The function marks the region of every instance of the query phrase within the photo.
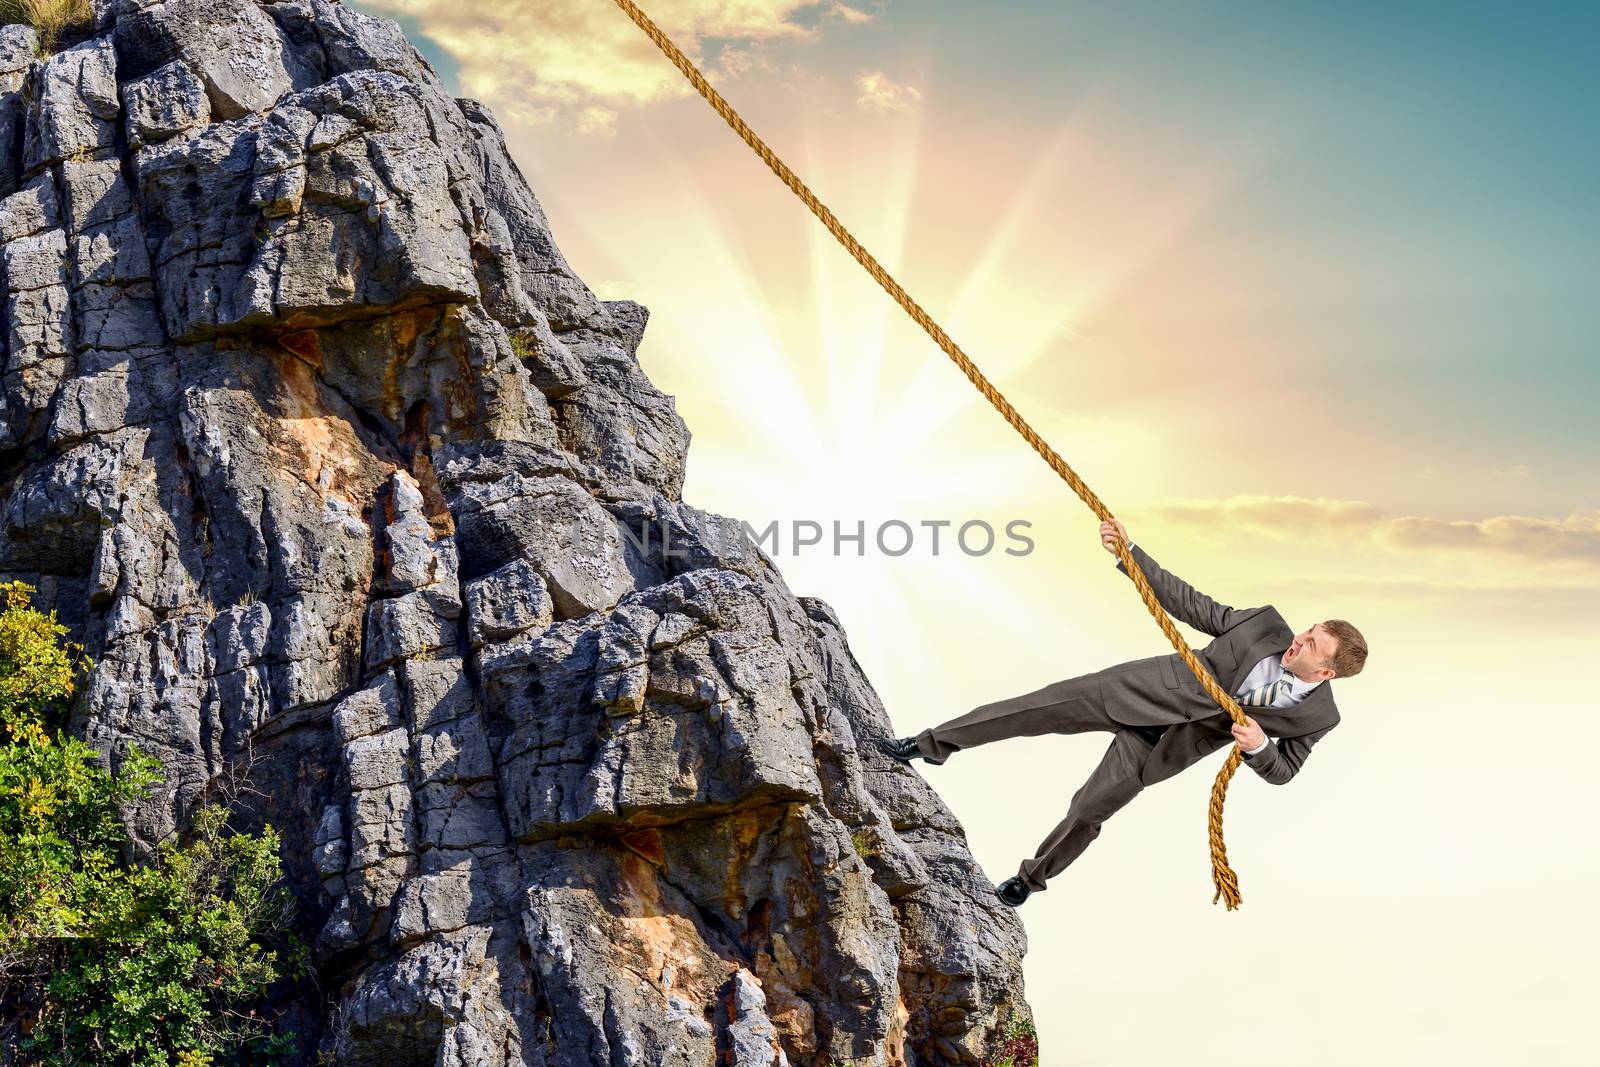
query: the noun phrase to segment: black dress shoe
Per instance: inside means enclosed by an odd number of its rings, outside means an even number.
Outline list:
[[[909,763],[916,758],[921,758],[921,753],[914,736],[905,738],[880,738],[876,740],[877,747],[881,750],[902,762]]]
[[[1026,900],[1032,890],[1030,886],[1019,876],[1013,876],[999,885],[996,891],[997,895],[1002,902],[1012,907],[1016,907]]]

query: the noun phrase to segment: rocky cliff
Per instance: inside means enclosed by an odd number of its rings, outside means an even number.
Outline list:
[[[134,744],[161,757],[167,782],[129,821],[145,846],[180,826],[218,777],[246,769],[255,790],[239,818],[277,825],[318,973],[285,1007],[307,1050],[349,1064],[975,1064],[994,1047],[1001,1018],[1028,1014],[1021,987],[1022,928],[968,853],[960,826],[919,776],[869,746],[892,727],[827,604],[791,593],[770,558],[738,536],[738,524],[680,500],[689,431],[637,362],[648,311],[632,301],[600,301],[570,269],[487,108],[452,96],[395,25],[323,0],[105,0],[46,57],[25,25],[0,30],[0,338],[0,577],[29,580],[96,660],[75,712],[78,727],[115,764]]]

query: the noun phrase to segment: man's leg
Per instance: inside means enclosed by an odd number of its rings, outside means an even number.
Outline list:
[[[1125,727],[1117,732],[1103,757],[1089,778],[1073,797],[1065,817],[1039,847],[1034,857],[1021,863],[1017,875],[1034,891],[1044,890],[1047,880],[1069,865],[1099,834],[1102,822],[1142,791],[1141,770],[1154,745],[1151,732]]]
[[[932,764],[942,764],[952,752],[988,742],[1012,737],[1103,730],[1115,731],[1123,727],[1107,714],[1102,700],[1098,674],[1089,674],[1053,683],[1022,695],[983,705],[966,714],[924,730],[915,737],[923,759]]]

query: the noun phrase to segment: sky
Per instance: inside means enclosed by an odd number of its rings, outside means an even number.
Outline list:
[[[1600,703],[1584,686],[1600,583],[1599,353],[1600,6],[1575,3],[796,3],[791,0],[673,0],[643,5],[749,122],[973,359],[1162,565],[1224,604],[1274,604],[1297,630],[1331,617],[1356,623],[1372,650],[1360,676],[1330,681],[1343,721],[1281,789],[1240,770],[1227,803],[1228,849],[1245,896],[1236,913],[1212,905],[1204,822],[1217,755],[1135,797],[1077,862],[1024,904],[1027,986],[1046,1065],[1591,1063],[1593,1040],[1581,1022],[1600,993],[1595,753]],[[1098,521],[615,6],[593,0],[511,0],[472,8],[442,0],[362,0],[359,9],[399,19],[454,91],[490,105],[572,268],[604,299],[637,299],[652,312],[639,360],[693,431],[684,500],[753,525],[821,523],[821,545],[769,549],[793,591],[830,602],[901,736],[996,700],[1171,648],[1097,537]],[[997,884],[1043,841],[1110,738],[1076,735],[996,742],[919,769],[963,822],[975,856]],[[968,554],[954,532],[969,522],[997,531],[996,548]],[[874,533],[898,520],[914,534],[903,554],[879,550]],[[1032,550],[1008,555],[1010,522],[1021,522]],[[831,522],[866,539],[832,545]]]

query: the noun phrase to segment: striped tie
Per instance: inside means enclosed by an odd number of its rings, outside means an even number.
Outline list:
[[[1287,686],[1289,677],[1288,671],[1284,671],[1277,680],[1259,686],[1243,697],[1239,702],[1243,705],[1261,707],[1271,706],[1283,689]]]

